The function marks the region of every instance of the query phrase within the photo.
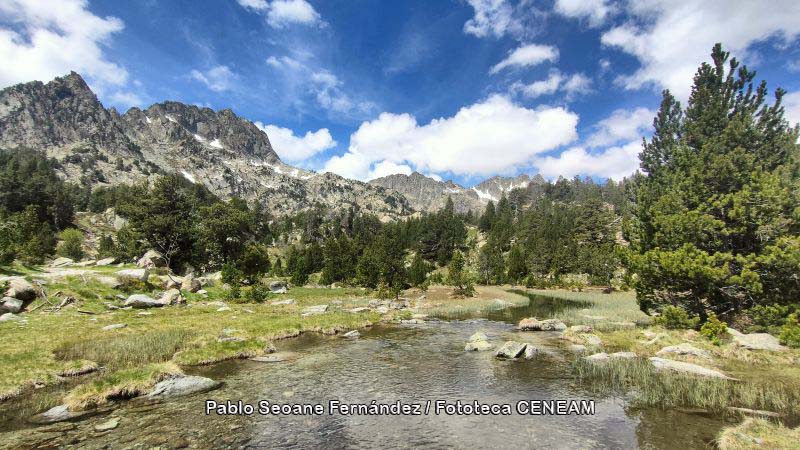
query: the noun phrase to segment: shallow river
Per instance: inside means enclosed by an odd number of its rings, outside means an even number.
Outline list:
[[[297,361],[277,363],[234,361],[198,370],[194,373],[225,381],[224,387],[214,391],[151,406],[130,402],[107,414],[78,422],[18,430],[0,434],[0,446],[43,447],[123,448],[180,447],[219,448],[399,448],[418,447],[441,448],[542,448],[551,449],[636,448],[680,449],[707,448],[725,422],[719,419],[674,411],[632,408],[621,398],[599,397],[577,384],[570,375],[571,354],[564,343],[551,333],[516,333],[512,324],[525,315],[545,316],[543,309],[552,307],[533,298],[534,306],[489,315],[491,320],[465,320],[390,327],[376,327],[354,340],[310,334],[280,342],[279,349],[298,353]],[[322,404],[326,413],[318,416],[283,416],[265,415],[235,416],[205,415],[205,399],[240,401],[258,406],[258,402]],[[495,359],[491,352],[463,352],[464,344],[475,331],[483,331],[495,345],[509,339],[533,343],[542,350],[536,360],[515,362]],[[429,415],[379,416],[328,414],[328,401],[334,399],[346,403],[405,403],[432,404]],[[520,415],[514,409],[519,400],[558,400],[595,400],[595,415],[544,416]],[[435,401],[510,405],[513,411],[510,416],[434,414]],[[118,428],[105,432],[94,432],[94,426],[113,417],[120,419]]]

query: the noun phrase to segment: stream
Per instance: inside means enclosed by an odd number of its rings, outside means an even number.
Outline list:
[[[521,333],[513,328],[520,318],[532,316],[546,317],[556,303],[532,295],[531,305],[487,314],[482,318],[427,322],[423,324],[373,327],[356,340],[310,334],[277,343],[280,351],[296,352],[298,358],[292,362],[265,363],[243,360],[194,369],[190,372],[226,382],[221,389],[157,404],[129,402],[106,414],[75,422],[6,431],[0,427],[0,447],[21,448],[55,448],[70,445],[80,448],[303,448],[523,448],[578,449],[613,448],[679,449],[709,448],[725,421],[720,418],[669,410],[635,408],[619,397],[599,397],[574,381],[570,371],[574,356],[555,332]],[[509,404],[512,415],[459,415],[435,414],[432,407],[428,415],[389,415],[327,414],[330,399],[343,403],[420,404],[442,400],[450,404]],[[483,331],[496,346],[508,339],[532,343],[540,349],[539,357],[530,361],[497,360],[491,352],[464,352],[464,343],[477,331]],[[594,415],[523,415],[514,410],[520,400],[594,400]],[[274,404],[320,404],[326,411],[320,415],[261,415],[257,405],[262,399]],[[226,400],[254,405],[256,412],[251,415],[206,415],[205,405],[207,398],[223,404]],[[119,426],[111,431],[97,432],[94,427],[112,417],[119,418]]]

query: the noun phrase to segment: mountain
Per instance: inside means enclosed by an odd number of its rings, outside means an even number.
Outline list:
[[[476,185],[472,188],[477,194],[481,198],[487,201],[490,200],[496,202],[505,194],[507,194],[514,189],[527,188],[532,184],[538,185],[547,183],[541,175],[537,175],[532,178],[525,174],[515,177],[505,177],[495,176],[484,181]]]
[[[78,73],[73,72],[45,84],[38,81],[11,86],[0,91],[0,148],[26,147],[42,151],[61,162],[61,175],[72,181],[96,185],[131,183],[162,173],[179,173],[194,183],[201,183],[223,198],[235,195],[251,202],[260,202],[277,215],[291,214],[318,205],[339,209],[352,207],[373,213],[385,220],[413,213],[404,196],[381,187],[347,179],[331,173],[320,174],[292,167],[282,162],[272,147],[267,135],[251,122],[238,116],[228,108],[219,111],[175,102],[157,103],[144,110],[132,108],[122,116],[113,108],[105,109]]]
[[[477,213],[482,211],[487,202],[479,197],[477,193],[472,190],[463,187],[450,181],[442,182],[416,172],[409,175],[396,174],[374,179],[368,183],[374,186],[378,186],[398,192],[406,198],[413,209],[420,211],[426,211],[430,212],[438,210],[445,206],[448,197],[452,198],[456,212],[466,212],[470,210]]]

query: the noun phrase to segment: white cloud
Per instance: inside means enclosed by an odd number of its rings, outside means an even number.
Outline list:
[[[367,179],[374,169],[372,165],[386,161],[399,165],[404,164],[426,173],[452,172],[456,174],[483,175],[513,172],[515,168],[530,162],[534,156],[574,141],[577,137],[578,115],[560,107],[543,107],[535,110],[516,105],[506,97],[495,95],[483,101],[463,108],[452,117],[435,119],[426,125],[419,125],[414,117],[409,114],[382,113],[377,119],[363,123],[351,136],[348,150],[345,154],[331,158],[324,169],[350,178]]]
[[[367,176],[366,180],[369,180],[395,174],[400,174],[409,175],[413,172],[410,166],[406,164],[398,164],[388,160],[384,160],[375,164],[373,168]]]
[[[128,107],[135,106],[139,106],[143,105],[144,101],[140,96],[135,93],[127,91],[117,91],[108,96],[108,99],[113,103],[124,106]]]
[[[784,95],[782,101],[785,111],[785,116],[792,126],[800,123],[800,91]]]
[[[614,8],[607,0],[557,0],[554,8],[556,12],[564,16],[583,20],[587,20],[590,26],[594,27],[602,25],[605,21],[613,12]]]
[[[210,89],[216,92],[220,92],[230,90],[237,76],[225,65],[220,65],[210,69],[204,73],[197,70],[192,70],[189,76],[193,79],[203,83]]]
[[[594,127],[597,130],[587,138],[587,144],[593,147],[610,145],[622,141],[634,141],[644,136],[651,126],[656,112],[647,108],[639,107],[633,110],[628,110],[620,109],[616,110],[608,117],[599,121]]]
[[[297,71],[305,67],[302,63],[288,56],[284,56],[277,58],[274,56],[270,56],[266,61],[269,65],[275,68],[282,69],[284,68]]]
[[[507,32],[517,30],[520,26],[519,22],[514,19],[514,9],[508,1],[504,0],[466,0],[474,10],[474,17],[464,24],[464,32],[479,37],[484,37],[491,35],[498,37],[502,36]]]
[[[289,25],[296,24],[311,25],[318,24],[322,25],[321,17],[311,4],[304,0],[275,0],[268,2],[265,0],[238,0],[239,4],[247,9],[266,14],[267,23],[274,28],[283,28]]]
[[[128,74],[125,68],[108,60],[103,51],[103,46],[108,44],[112,35],[121,31],[124,26],[120,19],[113,17],[99,17],[89,12],[86,0],[2,0],[0,4],[0,17],[2,22],[14,24],[14,28],[0,27],[0,61],[6,61],[0,64],[0,87],[33,80],[47,81],[73,70],[81,73],[89,78],[94,87],[119,86],[126,83]]]
[[[627,3],[628,12],[633,19],[604,33],[601,39],[604,45],[618,48],[638,58],[642,66],[634,73],[620,78],[620,82],[628,89],[637,89],[649,84],[668,89],[681,100],[685,101],[689,95],[693,76],[701,62],[708,61],[712,46],[717,42],[722,42],[726,51],[730,51],[741,60],[746,57],[748,48],[754,43],[776,35],[782,36],[788,43],[800,33],[800,2],[793,0],[774,0],[768,4],[746,0],[708,0],[700,2],[693,0],[649,0]]]
[[[557,60],[559,56],[559,52],[557,48],[552,46],[533,44],[527,44],[519,47],[514,50],[503,60],[491,68],[490,73],[495,74],[504,69],[510,67],[525,67],[537,65],[547,61],[553,62]]]
[[[641,151],[641,142],[635,141],[622,146],[608,148],[598,153],[590,153],[580,147],[573,147],[563,152],[557,157],[550,156],[537,159],[534,164],[543,176],[552,179],[562,176],[566,178],[570,178],[576,175],[586,175],[619,180],[634,173],[639,167],[638,155]]]
[[[267,134],[271,143],[273,148],[282,160],[292,162],[299,162],[307,159],[325,150],[335,147],[337,143],[332,137],[328,129],[324,128],[318,130],[314,132],[308,131],[303,137],[294,135],[293,130],[273,125],[265,125],[260,122],[255,122],[256,126]]]
[[[527,85],[519,82],[515,83],[511,86],[511,91],[515,93],[520,93],[526,97],[531,99],[546,95],[551,95],[560,91],[565,93],[567,100],[571,100],[581,94],[591,92],[591,79],[584,75],[579,73],[566,77],[557,70],[552,70],[546,79],[536,81]]]

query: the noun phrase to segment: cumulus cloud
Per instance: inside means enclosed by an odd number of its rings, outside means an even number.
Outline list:
[[[144,100],[137,94],[133,92],[127,91],[116,91],[108,96],[108,99],[114,104],[123,106],[127,107],[136,106],[141,106],[144,104]]]
[[[652,125],[656,111],[643,107],[639,107],[632,110],[619,109],[614,111],[610,116],[601,120],[594,126],[595,130],[587,139],[587,144],[593,147],[610,145],[623,141],[635,141],[645,135]]]
[[[513,172],[518,166],[528,164],[535,155],[552,150],[576,140],[578,115],[561,107],[543,107],[535,110],[516,105],[506,97],[495,95],[483,101],[460,109],[454,116],[436,119],[425,125],[420,125],[411,114],[382,113],[377,119],[362,124],[351,136],[348,150],[345,154],[331,158],[325,165],[325,170],[345,176],[364,180],[369,178],[377,166],[386,162],[412,167],[416,170],[428,173],[448,172],[469,175],[487,175]]]
[[[795,125],[800,123],[800,91],[787,94],[783,97],[782,101],[785,111],[785,115],[790,124]]]
[[[638,155],[641,151],[641,142],[634,141],[622,146],[608,148],[600,152],[592,153],[581,147],[574,147],[564,151],[558,156],[549,156],[535,160],[533,164],[543,176],[552,179],[562,176],[566,178],[570,178],[576,175],[586,175],[619,180],[634,173],[639,167]]]
[[[201,72],[197,70],[192,70],[189,75],[191,78],[204,84],[213,91],[218,92],[226,91],[231,89],[234,82],[237,77],[226,65],[221,65],[212,68],[205,72]]]
[[[689,95],[693,75],[701,62],[708,60],[711,47],[717,42],[722,42],[727,50],[741,59],[747,56],[747,50],[752,44],[776,35],[781,36],[788,42],[796,38],[800,30],[800,3],[795,0],[777,0],[770,2],[768,7],[771,12],[765,13],[765,3],[746,0],[709,0],[700,2],[692,0],[650,0],[645,2],[628,2],[626,8],[632,19],[603,33],[601,40],[604,45],[617,48],[636,57],[642,66],[633,73],[620,78],[620,83],[628,89],[638,89],[649,84],[659,88],[668,88],[680,99],[685,101]]]
[[[507,32],[520,28],[520,24],[514,17],[514,9],[508,1],[504,0],[467,0],[467,2],[474,10],[474,17],[464,24],[464,32],[479,37],[485,37],[491,35],[497,37],[501,37]]]
[[[495,74],[506,68],[513,67],[523,67],[534,66],[548,61],[553,62],[557,60],[559,56],[559,52],[557,48],[552,46],[533,44],[527,44],[519,47],[514,50],[503,60],[491,68],[490,73]]]
[[[409,175],[413,172],[410,166],[406,164],[398,164],[388,160],[384,160],[374,165],[367,176],[367,180],[369,180],[395,174],[400,174]]]
[[[335,147],[337,143],[332,137],[328,129],[324,128],[318,130],[314,132],[309,131],[303,136],[299,136],[295,135],[293,130],[273,125],[265,125],[260,122],[255,122],[256,126],[267,134],[269,138],[273,148],[282,160],[290,162],[300,162],[318,154],[325,150]]]
[[[124,26],[120,19],[113,17],[100,17],[90,13],[86,0],[2,0],[0,4],[0,17],[6,23],[14,23],[14,28],[0,26],[0,60],[6,61],[0,65],[0,87],[33,80],[47,81],[74,70],[88,77],[94,88],[123,85],[127,82],[128,74],[125,68],[107,59],[102,50],[114,34],[120,32]]]
[[[310,3],[305,0],[275,0],[268,2],[265,0],[238,0],[239,4],[247,9],[266,15],[267,23],[274,28],[284,28],[293,24],[312,25],[317,24],[322,25],[323,23],[320,16]]]
[[[514,83],[511,87],[511,91],[515,93],[520,93],[524,96],[531,99],[546,95],[551,95],[557,92],[563,92],[568,100],[573,99],[579,95],[591,92],[591,88],[592,80],[585,75],[578,73],[568,76],[563,75],[559,70],[552,70],[547,78],[543,80],[539,80],[529,84],[524,84],[520,82]]]
[[[606,0],[557,0],[554,8],[556,12],[564,16],[582,20],[586,20],[591,27],[596,27],[602,25],[613,12],[615,8]]]
[[[282,56],[278,58],[274,56],[270,56],[266,61],[269,66],[280,69],[287,69],[296,71],[305,68],[303,64],[297,60],[288,56]]]

